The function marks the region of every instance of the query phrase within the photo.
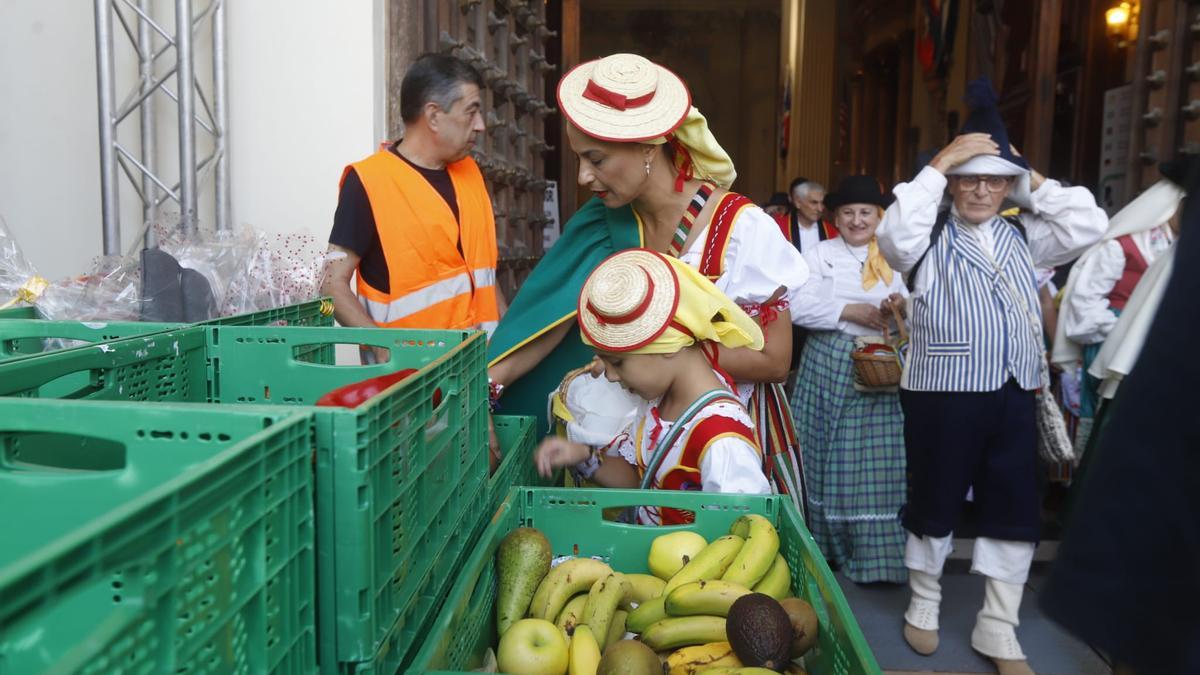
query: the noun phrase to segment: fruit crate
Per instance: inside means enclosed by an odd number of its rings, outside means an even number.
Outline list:
[[[534,429],[536,418],[521,416],[496,416],[492,417],[501,452],[501,463],[490,479],[488,488],[489,498],[487,514],[491,514],[502,504],[512,487],[535,487],[561,485],[561,474],[551,478],[544,478],[539,475],[533,462],[533,454],[536,449]],[[486,525],[486,520],[481,518],[481,525]]]
[[[0,401],[0,510],[9,515],[0,556],[0,669],[7,673],[314,673],[316,668],[314,565],[310,414],[281,409],[271,412],[183,405],[137,406],[110,403],[9,400]]]
[[[542,531],[550,541],[553,555],[601,556],[618,572],[647,573],[647,556],[652,540],[661,534],[684,529],[696,531],[710,540],[727,533],[732,521],[746,513],[758,513],[769,519],[780,533],[781,551],[792,570],[792,592],[812,604],[820,623],[818,642],[803,660],[810,675],[877,675],[881,672],[838,585],[794,506],[784,497],[689,492],[588,489],[515,488],[494,516],[462,570],[422,648],[406,666],[409,673],[441,671],[467,672],[480,667],[486,649],[495,647],[496,551],[503,538],[516,527],[534,527]],[[618,523],[604,518],[603,511],[641,505],[668,506],[693,512],[694,525],[658,527]]]
[[[182,323],[123,321],[105,322],[54,320],[42,320],[36,306],[26,306],[3,311],[18,313],[13,315],[0,314],[0,318],[10,319],[0,322],[0,360],[19,358],[49,351],[155,333],[181,328],[187,325]],[[197,325],[263,326],[331,326],[333,304],[328,298],[201,322]],[[323,362],[328,356],[314,351],[305,355],[304,360]]]
[[[143,401],[173,401],[298,406],[314,415],[316,457],[318,644],[322,672],[337,672],[343,663],[370,662],[388,639],[413,639],[423,621],[421,595],[444,593],[474,529],[460,536],[452,527],[439,527],[437,523],[479,522],[485,518],[487,462],[487,396],[485,335],[479,332],[399,330],[371,328],[280,328],[212,326],[189,328],[0,363],[0,396]],[[335,388],[405,368],[421,369],[355,409],[315,407],[316,399]],[[339,366],[332,364],[333,347],[340,343],[390,348],[391,360],[384,364]],[[301,359],[310,352],[324,355],[329,361],[314,364]],[[441,401],[433,406],[434,392],[441,390]]]

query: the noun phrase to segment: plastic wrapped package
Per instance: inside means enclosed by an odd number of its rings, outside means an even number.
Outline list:
[[[245,226],[236,230],[215,232],[203,230],[187,237],[177,229],[157,228],[159,248],[175,258],[182,268],[194,270],[206,278],[212,291],[218,316],[228,316],[264,310],[310,300],[317,296],[324,268],[324,244],[313,235],[301,233],[264,233]]]
[[[47,281],[38,275],[36,270],[24,255],[19,245],[9,231],[5,222],[0,217],[0,310],[24,304],[34,304],[46,289]]]

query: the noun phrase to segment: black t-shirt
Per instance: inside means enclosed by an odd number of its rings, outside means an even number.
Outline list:
[[[330,239],[330,243],[352,251],[361,258],[359,273],[370,286],[382,292],[390,292],[390,278],[387,263],[379,237],[373,212],[365,189],[355,170],[351,169],[347,174],[341,188]],[[402,159],[421,175],[439,194],[447,202],[457,222],[459,216],[455,189],[446,169],[429,169],[416,165],[399,154],[396,142],[389,146],[389,151]]]

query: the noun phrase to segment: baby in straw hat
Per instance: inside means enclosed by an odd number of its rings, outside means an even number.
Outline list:
[[[643,399],[632,424],[606,446],[594,447],[555,437],[545,439],[534,457],[540,473],[548,477],[557,467],[574,467],[578,474],[603,486],[763,494],[771,492],[750,417],[715,364],[716,346],[763,348],[763,334],[758,324],[697,271],[676,259],[643,248],[618,252],[602,262],[586,280],[577,303],[582,340],[596,350],[606,377]],[[664,508],[638,507],[638,521],[647,524],[676,524],[688,521],[688,514]]]

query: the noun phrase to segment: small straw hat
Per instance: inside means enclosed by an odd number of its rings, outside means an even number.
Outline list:
[[[600,350],[611,352],[625,352],[635,350],[651,343],[666,331],[675,314],[679,301],[679,280],[671,266],[660,253],[644,249],[631,249],[616,253],[602,261],[585,282],[578,301],[578,320],[583,335]]]
[[[637,142],[662,137],[676,129],[683,122],[691,107],[690,93],[681,79],[672,72],[640,56],[632,54],[614,54],[601,59],[581,64],[564,75],[558,86],[557,97],[561,111],[572,124],[591,137],[606,141],[623,142]]]

